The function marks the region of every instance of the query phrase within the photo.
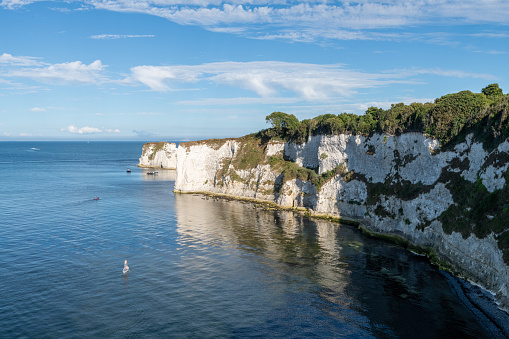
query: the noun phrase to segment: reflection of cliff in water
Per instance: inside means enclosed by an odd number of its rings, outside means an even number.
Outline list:
[[[268,259],[267,263],[284,264],[289,267],[299,268],[307,279],[323,279],[326,285],[330,274],[336,278],[340,275],[342,279],[346,279],[349,274],[347,265],[330,265],[340,257],[341,248],[340,244],[336,239],[336,235],[339,225],[321,221],[313,221],[293,213],[285,211],[265,211],[262,207],[247,203],[210,198],[197,195],[175,195],[178,227],[179,234],[184,238],[190,238],[199,243],[212,243],[222,246],[235,246],[238,250],[262,256]]]
[[[142,172],[142,178],[146,181],[154,180],[159,181],[175,181],[176,177],[176,171],[174,170],[162,169],[149,169],[143,168],[141,174]],[[153,173],[155,174],[148,174],[148,172]]]
[[[354,324],[360,330],[366,330],[376,336],[439,337],[453,334],[468,337],[482,337],[487,335],[472,313],[462,305],[452,292],[443,275],[424,258],[414,255],[396,246],[364,237],[354,228],[319,220],[309,219],[295,213],[283,211],[265,211],[262,207],[247,203],[210,198],[199,195],[185,195],[175,194],[179,242],[183,248],[208,246],[225,248],[225,252],[238,250],[242,256],[250,256],[263,266],[263,284],[284,291],[286,296],[296,289],[313,299],[310,303],[315,310],[342,323]]]

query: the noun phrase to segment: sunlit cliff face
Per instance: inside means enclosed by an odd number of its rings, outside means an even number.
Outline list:
[[[257,148],[264,154],[252,154],[252,140],[230,139],[208,146],[206,141],[181,147],[177,151],[177,175],[175,185],[175,192],[205,192],[272,202],[284,207],[306,209],[311,213],[360,220],[369,230],[398,235],[423,248],[431,248],[444,262],[448,262],[454,269],[496,293],[502,304],[507,303],[509,273],[507,253],[509,246],[501,235],[508,226],[502,221],[507,219],[505,210],[497,204],[483,204],[482,201],[498,201],[507,195],[507,182],[509,141],[502,142],[493,151],[488,151],[470,135],[451,149],[442,151],[436,141],[418,133],[407,133],[399,136],[375,135],[368,137],[352,135],[318,135],[310,137],[307,143],[297,144],[290,142],[269,147],[261,145]],[[311,180],[300,177],[300,172],[319,176],[330,175],[318,186]],[[479,214],[478,204],[482,204],[484,213]],[[255,156],[260,160],[246,166]],[[277,161],[273,166],[273,157],[279,157]],[[342,171],[334,172],[339,165]],[[268,150],[275,156],[267,156]],[[459,218],[463,222],[453,222]],[[473,193],[478,199],[471,198]]]

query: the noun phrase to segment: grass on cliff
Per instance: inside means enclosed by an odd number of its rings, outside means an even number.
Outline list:
[[[150,143],[145,143],[143,146],[143,151],[142,155],[146,155],[146,152],[150,151],[149,150],[149,148],[153,147],[152,151],[151,152],[148,156],[149,161],[150,160],[153,160],[157,152],[163,149],[166,142],[148,142]]]
[[[231,138],[225,138],[223,139],[213,139],[201,140],[185,142],[180,143],[179,146],[190,147],[192,146],[205,145],[212,148],[212,149],[217,150],[223,146],[228,140],[235,140]]]
[[[263,164],[267,162],[265,154],[266,144],[259,138],[254,135],[248,135],[237,139],[240,145],[231,163],[236,169],[241,170],[245,170],[255,168],[260,164]]]

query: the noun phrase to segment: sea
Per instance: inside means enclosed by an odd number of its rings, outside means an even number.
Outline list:
[[[0,142],[0,338],[463,338],[489,338],[493,335],[456,292],[445,274],[423,257],[392,244],[364,236],[354,227],[309,218],[292,212],[269,210],[260,205],[193,194],[173,194],[175,171],[159,169],[155,176],[136,166],[142,151],[142,142]],[[122,274],[124,260],[128,261],[130,272]]]

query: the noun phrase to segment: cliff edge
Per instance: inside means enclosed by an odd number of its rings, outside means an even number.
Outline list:
[[[143,144],[142,155],[139,159],[138,167],[155,168],[172,169],[176,169],[176,165],[177,161],[176,157],[177,151],[177,146],[175,143],[163,142],[151,142]]]

